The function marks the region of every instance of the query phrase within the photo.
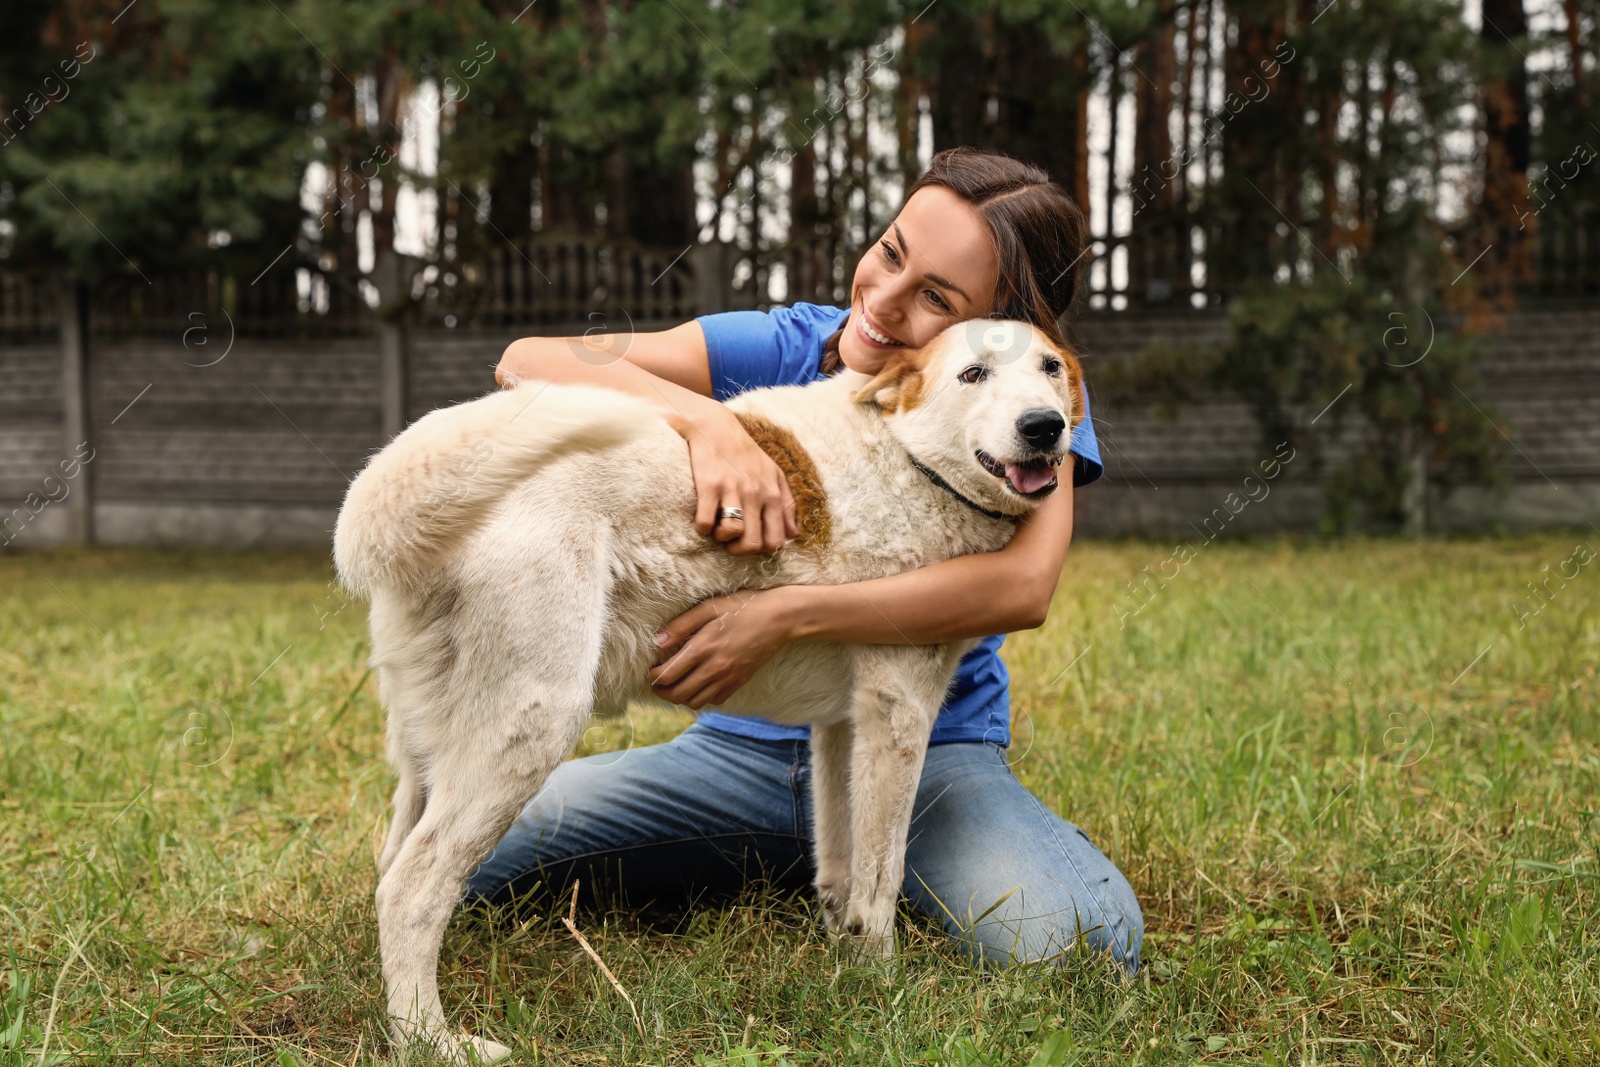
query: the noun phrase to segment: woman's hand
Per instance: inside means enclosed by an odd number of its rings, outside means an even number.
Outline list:
[[[714,535],[734,555],[773,553],[798,533],[795,503],[783,472],[755,442],[733,414],[724,410],[725,417],[698,418],[681,430],[688,445],[697,496],[695,527],[701,535]],[[741,508],[743,519],[717,518],[721,508]]]
[[[783,589],[770,590],[741,590],[732,594],[708,599],[666,623],[656,637],[663,649],[648,674],[655,695],[696,710],[726,701],[793,637],[778,605]]]

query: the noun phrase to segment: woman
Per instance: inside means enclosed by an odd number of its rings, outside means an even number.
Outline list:
[[[1074,496],[1065,488],[1026,518],[1008,546],[861,583],[748,591],[706,601],[667,623],[657,638],[664,650],[649,674],[655,693],[696,710],[725,701],[789,640],[924,644],[986,636],[963,660],[934,727],[911,824],[903,892],[913,906],[936,917],[976,960],[1030,961],[1057,957],[1079,937],[1136,971],[1144,931],[1140,907],[1125,878],[1079,829],[1050,811],[1011,775],[1003,753],[1009,742],[1008,674],[996,651],[1005,633],[1042,624],[1071,538]],[[496,378],[595,382],[654,400],[688,444],[698,499],[695,528],[739,554],[775,551],[797,533],[794,504],[781,473],[719,401],[747,387],[811,381],[843,367],[874,374],[897,346],[922,346],[954,322],[985,317],[1028,320],[1060,340],[1058,321],[1072,301],[1086,237],[1083,216],[1067,194],[1036,167],[972,148],[941,151],[910,189],[901,212],[856,268],[849,309],[800,303],[788,308],[707,315],[659,333],[521,339],[506,348]],[[503,899],[539,886],[555,894],[574,879],[632,905],[729,894],[760,874],[783,886],[807,886],[813,877],[807,729],[708,711],[672,742],[562,763],[469,881],[468,898]],[[1090,419],[1073,434],[1075,486],[1097,479],[1101,465]]]

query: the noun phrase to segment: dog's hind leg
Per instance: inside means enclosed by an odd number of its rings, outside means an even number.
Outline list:
[[[427,800],[426,787],[416,762],[407,748],[403,734],[405,716],[392,705],[399,695],[387,669],[379,667],[377,673],[380,701],[387,707],[391,707],[387,731],[387,747],[389,760],[399,776],[393,800],[393,814],[385,845],[378,862],[379,878],[389,869],[408,835],[422,816]]]
[[[818,893],[825,927],[830,934],[842,933],[849,893],[852,847],[851,808],[849,795],[852,740],[852,723],[846,720],[828,725],[813,725],[811,736],[812,780],[816,874],[815,886]]]
[[[427,791],[425,806],[378,884],[376,906],[388,1007],[397,1041],[426,1040],[455,1062],[490,1061],[509,1053],[503,1046],[446,1029],[436,974],[443,934],[468,878],[561,761],[570,755],[592,711],[608,610],[610,573],[604,562],[604,536],[584,530],[545,538],[532,546],[525,536],[496,556],[494,540],[474,560],[482,570],[463,579],[451,602],[460,606],[440,615],[427,634],[407,650],[404,668],[415,675],[397,708],[405,715],[400,741]]]
[[[437,966],[444,930],[460,899],[465,880],[499,840],[525,803],[540,789],[552,769],[569,754],[589,710],[590,694],[585,687],[551,695],[547,684],[540,687],[546,695],[531,708],[525,705],[498,735],[458,748],[430,766],[432,782],[425,809],[380,881],[375,898],[389,1012],[398,1041],[425,1040],[455,1062],[489,1062],[509,1053],[502,1045],[446,1030],[438,989]]]
[[[395,757],[399,778],[393,800],[393,815],[385,846],[378,862],[378,871],[380,878],[387,872],[410,833],[422,816],[427,802],[427,794],[418,769],[408,755],[402,752]]]

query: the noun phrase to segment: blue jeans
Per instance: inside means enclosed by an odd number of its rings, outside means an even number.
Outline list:
[[[576,877],[589,892],[630,905],[678,905],[697,898],[730,896],[756,878],[784,888],[808,888],[814,876],[809,742],[750,739],[696,723],[667,743],[563,762],[468,881],[465,899],[480,902],[504,901],[535,888],[556,895]],[[1071,946],[1080,932],[1090,946],[1136,971],[1143,937],[1142,911],[1128,881],[1080,829],[1053,813],[1014,777],[999,744],[958,741],[930,746],[913,810],[902,891],[913,907],[938,919],[974,961],[1019,962],[1053,958]]]

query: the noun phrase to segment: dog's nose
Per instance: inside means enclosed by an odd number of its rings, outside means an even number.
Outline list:
[[[1036,409],[1025,413],[1017,421],[1018,432],[1034,447],[1044,451],[1054,450],[1066,425],[1064,417],[1055,409]]]

